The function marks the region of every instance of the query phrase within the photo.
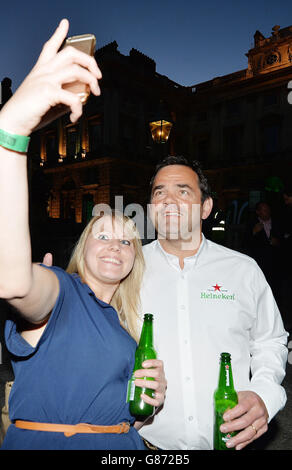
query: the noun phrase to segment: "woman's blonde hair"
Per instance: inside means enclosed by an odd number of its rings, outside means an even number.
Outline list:
[[[125,278],[121,280],[119,285],[112,298],[110,303],[117,311],[120,323],[137,342],[139,333],[138,322],[139,317],[138,313],[140,301],[140,290],[145,266],[140,235],[133,221],[121,213],[113,211],[110,215],[113,221],[120,221],[132,236],[132,241],[135,251],[135,258],[132,270]],[[106,214],[93,217],[83,231],[74,249],[70,260],[66,270],[69,273],[77,273],[83,282],[85,282],[84,251],[86,242],[88,237],[91,232],[96,221],[110,214]]]

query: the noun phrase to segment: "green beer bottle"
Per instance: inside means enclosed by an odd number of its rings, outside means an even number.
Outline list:
[[[226,444],[229,439],[237,434],[237,432],[222,433],[220,430],[220,426],[224,423],[223,415],[227,409],[233,408],[238,402],[237,394],[234,388],[231,364],[231,354],[224,352],[221,355],[219,379],[219,383],[214,395],[215,420],[214,427],[214,450],[228,450]]]
[[[129,382],[128,393],[128,400],[130,403],[130,413],[141,421],[152,415],[154,411],[154,407],[144,402],[140,395],[143,393],[151,397],[153,396],[153,390],[146,388],[136,387],[134,381],[134,372],[139,369],[142,369],[142,364],[145,360],[152,359],[156,359],[156,353],[153,346],[153,314],[145,314],[140,340],[135,355],[135,363],[132,377]],[[155,380],[152,378],[144,377],[144,379],[151,380]]]

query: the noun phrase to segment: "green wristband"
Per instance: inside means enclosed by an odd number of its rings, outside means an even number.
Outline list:
[[[30,137],[24,136],[23,135],[11,134],[1,129],[0,130],[0,146],[1,146],[14,151],[23,153],[27,153]]]

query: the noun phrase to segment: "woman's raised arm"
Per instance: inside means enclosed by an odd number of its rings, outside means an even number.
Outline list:
[[[54,274],[50,271],[36,265],[32,265],[28,213],[28,194],[26,154],[5,148],[5,140],[11,139],[11,135],[22,136],[29,136],[50,109],[60,103],[71,109],[70,118],[73,123],[82,115],[82,105],[78,96],[71,92],[63,89],[62,85],[78,80],[89,85],[92,92],[96,95],[100,94],[98,83],[101,73],[93,57],[87,55],[70,46],[58,52],[68,32],[69,24],[67,20],[62,20],[52,37],[45,44],[35,66],[9,101],[5,104],[0,113],[0,135],[3,146],[0,145],[0,218],[1,222],[0,239],[0,297],[7,299],[12,303],[31,321],[41,321],[51,310],[58,294],[58,283]]]

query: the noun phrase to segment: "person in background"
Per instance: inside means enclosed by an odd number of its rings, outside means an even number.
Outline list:
[[[100,94],[98,82],[102,74],[93,58],[73,48],[58,51],[68,32],[69,24],[67,20],[62,20],[52,37],[46,43],[35,66],[12,97],[0,111],[0,214],[2,225],[0,240],[0,297],[7,300],[15,310],[15,316],[6,322],[5,333],[6,344],[12,356],[12,363],[15,376],[9,403],[11,423],[1,449],[146,449],[137,429],[144,423],[137,423],[131,415],[126,400],[127,384],[133,370],[137,336],[137,313],[139,302],[139,288],[143,273],[144,262],[138,233],[132,221],[117,213],[94,217],[82,233],[67,270],[32,263],[29,229],[26,149],[30,134],[39,124],[43,116],[55,105],[64,104],[70,108],[70,118],[73,123],[82,115],[82,105],[78,96],[62,88],[64,84],[78,80],[88,85],[95,96]],[[135,373],[137,385],[151,387],[155,393],[154,399],[142,394],[144,400],[157,407],[163,403],[166,386],[162,360],[151,360],[143,363],[144,369]],[[151,382],[140,379],[148,376],[154,378]]]
[[[250,256],[257,262],[264,274],[272,290],[277,302],[280,303],[280,287],[282,263],[281,255],[282,231],[280,220],[273,216],[272,215],[270,205],[266,202],[261,201],[256,204],[255,209],[255,217],[248,226],[246,239],[247,251]]]

